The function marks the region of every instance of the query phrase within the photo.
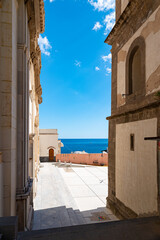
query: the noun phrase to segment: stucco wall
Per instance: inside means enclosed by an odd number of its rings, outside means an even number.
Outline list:
[[[155,118],[153,119],[145,120],[122,124],[117,124],[116,127],[116,197],[128,207],[138,214],[151,214],[157,211],[157,141],[145,141],[143,137],[150,137],[157,136],[157,119]],[[130,134],[135,134],[135,151],[130,151]]]
[[[39,133],[40,141],[40,157],[49,157],[49,150],[50,146],[52,148],[53,146],[54,150],[54,155],[55,157],[57,153],[58,155],[58,134],[56,129],[40,129]]]
[[[118,54],[117,71],[117,105],[120,106],[126,103],[124,98],[122,98],[122,94],[126,93],[126,61],[127,53],[130,47],[133,42],[137,37],[141,36],[145,39],[146,49],[146,57],[145,61],[146,69],[145,75],[146,73],[146,94],[150,94],[151,93],[159,90],[160,88],[160,77],[159,79],[160,71],[160,54],[157,54],[157,49],[160,49],[160,23],[159,25],[160,17],[160,6],[148,19],[138,30],[130,39],[121,49]]]
[[[90,165],[94,164],[103,165],[108,165],[108,154],[106,153],[102,154],[58,154],[56,157],[56,161],[61,160],[59,161],[65,162],[69,162],[79,164],[89,164],[87,165],[92,164]]]

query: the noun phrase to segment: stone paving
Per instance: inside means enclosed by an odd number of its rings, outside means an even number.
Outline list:
[[[35,209],[33,224],[33,230],[52,228],[93,223],[110,221],[117,220],[110,210],[106,208],[106,199],[108,192],[108,167],[103,167],[93,166],[73,164],[59,163],[41,163],[37,187],[37,195],[34,201],[34,211]]]

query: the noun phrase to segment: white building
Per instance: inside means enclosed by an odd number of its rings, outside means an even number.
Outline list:
[[[56,154],[60,154],[61,152],[61,147],[63,147],[63,143],[62,145],[61,140],[58,140],[58,133],[57,129],[40,129],[39,133],[40,141],[40,161],[44,162],[49,161],[55,161],[55,158]]]

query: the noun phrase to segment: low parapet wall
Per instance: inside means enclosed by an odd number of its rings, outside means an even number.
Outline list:
[[[74,154],[57,154],[56,157],[56,161],[57,163],[60,159],[61,162],[69,162],[79,164],[97,165],[108,165],[108,155],[107,153],[97,154],[76,154],[72,153]]]

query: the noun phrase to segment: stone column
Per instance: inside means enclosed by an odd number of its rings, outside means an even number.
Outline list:
[[[3,216],[12,216],[16,214],[16,156],[16,130],[17,126],[16,122],[17,114],[17,66],[17,6],[17,0],[13,0],[11,1],[7,0],[5,1],[1,1],[0,10],[0,151],[3,155]]]
[[[17,45],[18,57],[18,64],[17,68],[18,72],[18,88],[17,95],[18,93],[17,110],[17,127],[18,125],[17,132],[17,214],[19,218],[19,230],[23,230],[27,227],[29,227],[28,221],[30,209],[30,195],[32,186],[32,182],[29,177],[28,173],[29,157],[28,150],[29,152],[29,92],[29,70],[28,65],[30,50],[29,52],[28,34],[29,36],[28,25],[27,10],[24,1],[19,1],[18,18],[18,41]]]

